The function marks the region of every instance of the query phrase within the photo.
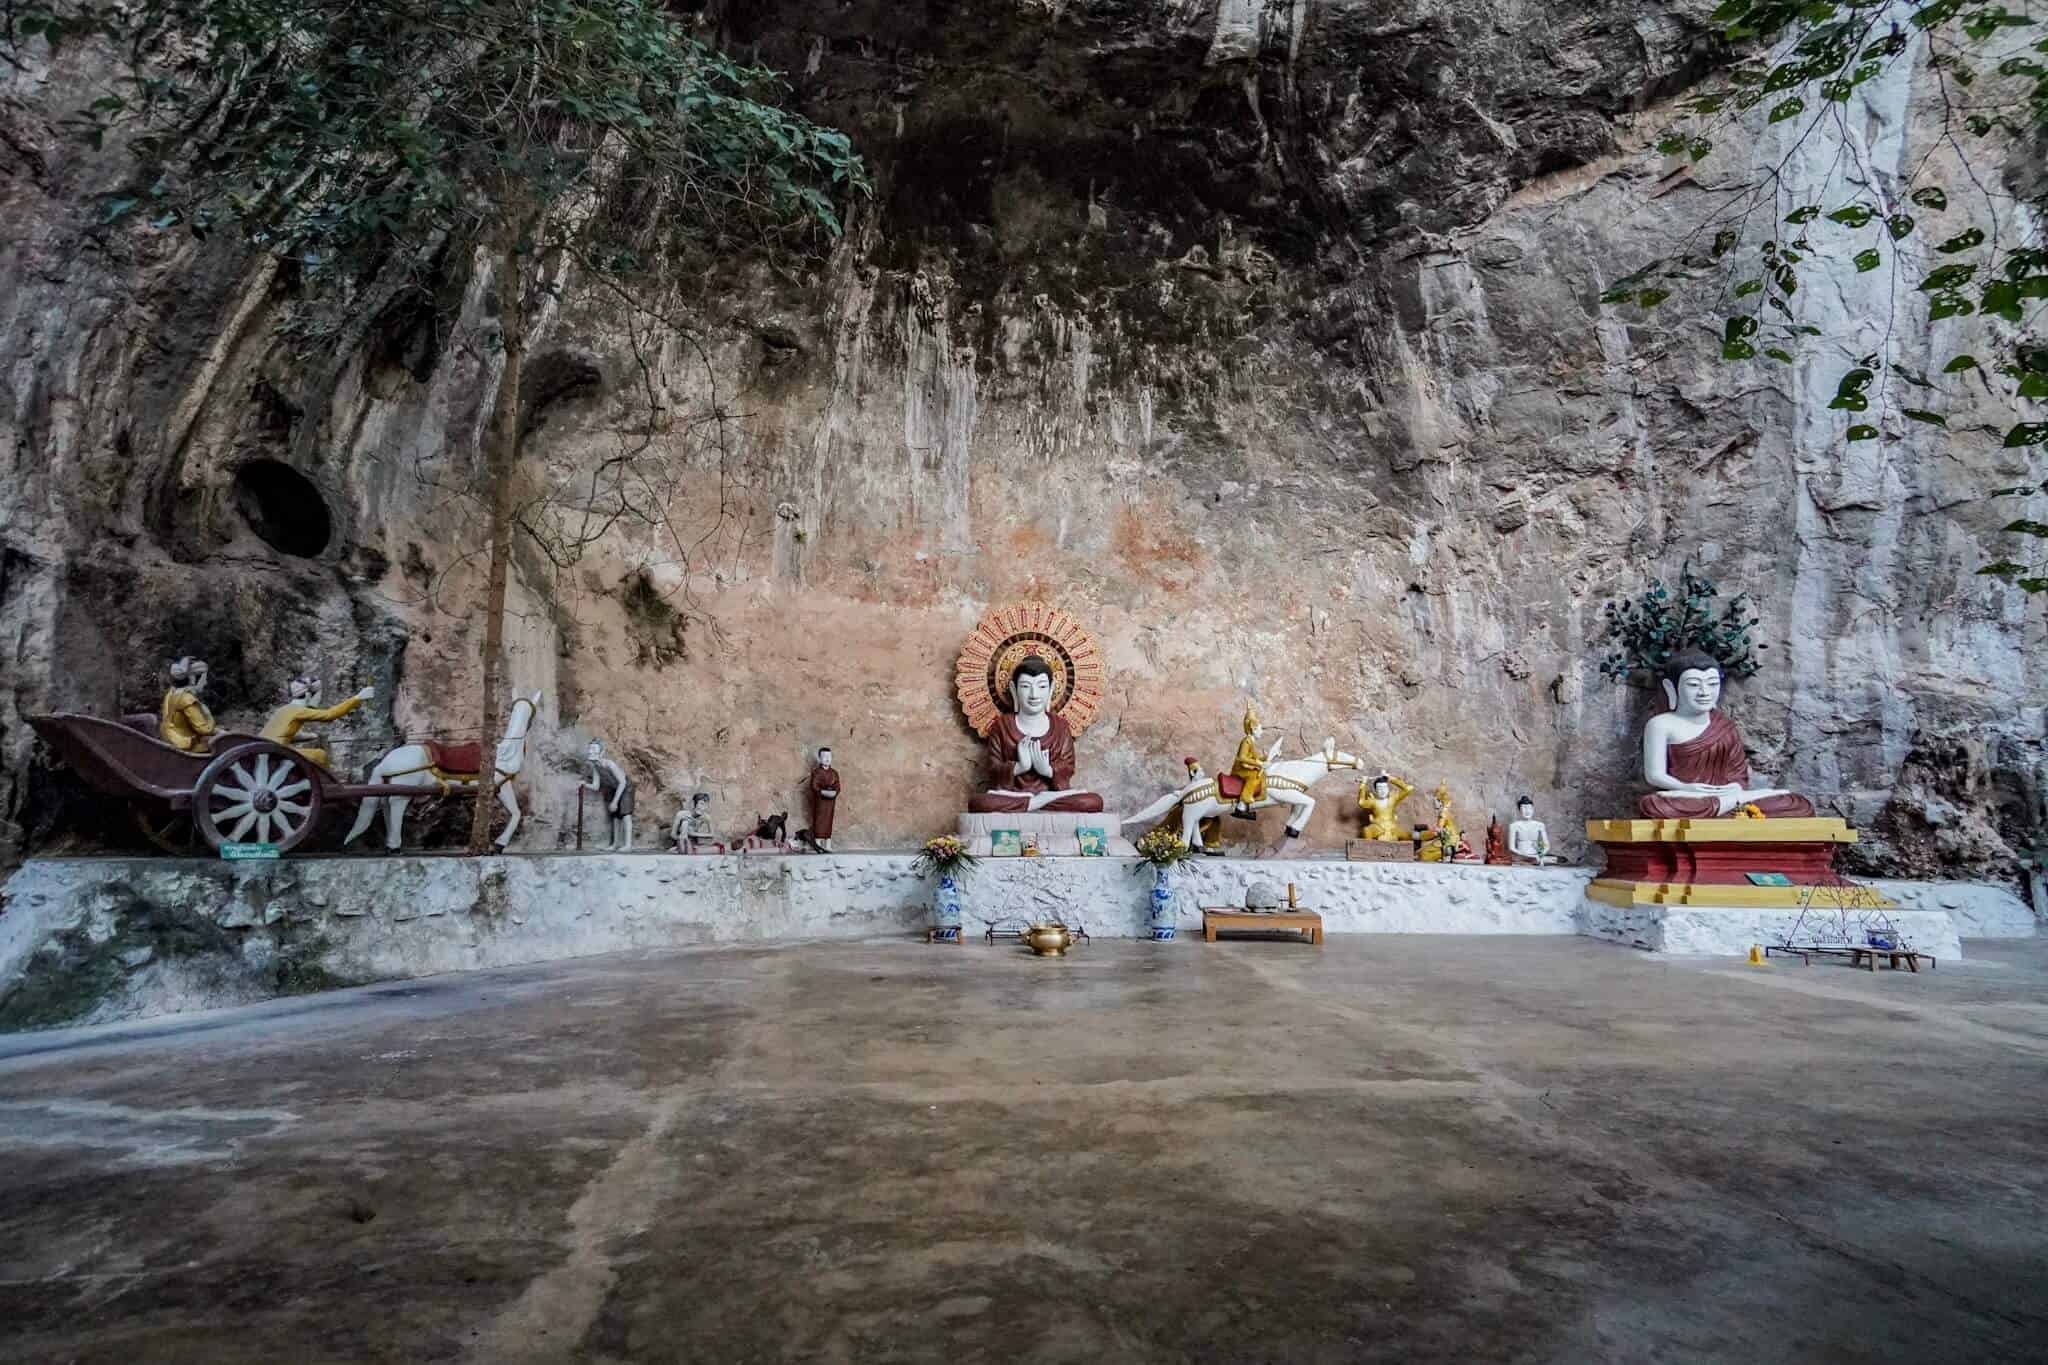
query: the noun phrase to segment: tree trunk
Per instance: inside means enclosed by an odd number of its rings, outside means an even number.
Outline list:
[[[525,335],[519,233],[512,233],[500,253],[497,282],[504,352],[503,369],[496,396],[486,462],[485,496],[488,509],[489,562],[482,653],[483,673],[480,731],[483,752],[467,852],[479,856],[488,850],[492,812],[496,807],[495,750],[502,717],[504,621],[511,549],[514,482],[520,443],[520,395]]]

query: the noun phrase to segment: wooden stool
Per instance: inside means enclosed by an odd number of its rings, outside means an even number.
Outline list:
[[[1299,909],[1274,912],[1257,912],[1229,909],[1205,909],[1203,913],[1203,930],[1205,942],[1216,942],[1219,930],[1267,931],[1275,930],[1296,931],[1306,935],[1306,942],[1317,947],[1323,943],[1323,924],[1319,913]]]

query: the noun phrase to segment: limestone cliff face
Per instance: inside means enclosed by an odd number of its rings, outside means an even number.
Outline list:
[[[1704,3],[1391,4],[1348,0],[1021,0],[967,6],[787,2],[710,8],[723,39],[788,69],[807,111],[853,130],[879,185],[830,259],[771,270],[736,266],[705,283],[695,338],[649,329],[573,282],[542,340],[530,442],[535,484],[567,489],[622,449],[650,449],[652,475],[580,556],[522,553],[513,680],[546,693],[529,848],[568,840],[582,739],[603,735],[640,778],[644,826],[706,788],[727,828],[799,804],[807,752],[830,742],[845,780],[838,846],[900,846],[947,828],[980,774],[950,689],[952,655],[984,607],[1026,596],[1057,602],[1093,624],[1111,662],[1111,704],[1081,742],[1081,779],[1130,809],[1167,786],[1187,753],[1226,763],[1248,698],[1294,752],[1325,737],[1428,788],[1447,779],[1469,830],[1529,791],[1569,852],[1581,818],[1627,807],[1644,699],[1594,672],[1600,602],[1690,560],[1762,604],[1765,672],[1729,691],[1759,769],[1864,825],[1875,867],[1991,872],[2037,808],[2044,773],[2041,611],[1975,572],[2020,506],[1980,495],[2040,473],[1972,426],[1940,445],[1912,433],[1847,449],[1813,401],[1833,356],[1766,373],[1717,365],[1712,321],[1671,304],[1648,317],[1599,308],[1599,291],[1696,224],[1731,165],[1680,172],[1649,151],[1661,103],[1702,75]],[[26,228],[0,245],[0,442],[1,846],[95,832],[91,813],[37,762],[21,714],[153,706],[160,660],[191,649],[213,659],[227,717],[253,722],[292,671],[380,687],[352,760],[403,733],[463,732],[475,708],[474,439],[494,382],[483,278],[456,261],[434,306],[370,310],[337,364],[281,326],[293,283],[225,248],[92,229],[92,196],[119,180],[117,155],[84,156],[53,127],[83,69],[10,73],[0,120],[0,217]],[[1867,90],[1847,126],[1876,177],[1926,150],[1912,79]],[[1354,789],[1329,782],[1311,836],[1327,846],[1353,828]],[[1816,291],[1821,324],[1860,311],[1854,274]]]

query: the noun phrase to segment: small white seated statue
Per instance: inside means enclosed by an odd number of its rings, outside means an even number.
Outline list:
[[[717,835],[709,814],[710,793],[701,791],[694,794],[687,809],[679,810],[672,823],[670,833],[673,851],[685,854],[724,853],[728,847]]]
[[[1514,862],[1529,862],[1544,866],[1559,861],[1549,853],[1550,845],[1545,824],[1536,818],[1533,800],[1525,794],[1517,802],[1517,819],[1510,824],[1508,835],[1508,849]]]
[[[1672,657],[1662,670],[1662,684],[1670,710],[1652,717],[1645,726],[1642,743],[1642,775],[1653,791],[1638,802],[1641,815],[1653,819],[1700,819],[1725,817],[1750,805],[1767,818],[1812,817],[1812,802],[1786,789],[1754,785],[1740,731],[1716,709],[1724,678],[1719,663],[1704,652],[1690,651]]]

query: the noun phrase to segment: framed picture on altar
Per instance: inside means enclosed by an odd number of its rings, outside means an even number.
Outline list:
[[[1787,874],[1772,872],[1749,872],[1745,874],[1751,885],[1763,887],[1788,887],[1794,885]]]
[[[997,829],[991,831],[991,852],[994,857],[1014,857],[1021,856],[1023,852],[1023,839],[1021,830],[1009,829]]]
[[[1099,828],[1081,827],[1076,830],[1079,854],[1084,857],[1102,857],[1107,855],[1107,837],[1105,829]]]

